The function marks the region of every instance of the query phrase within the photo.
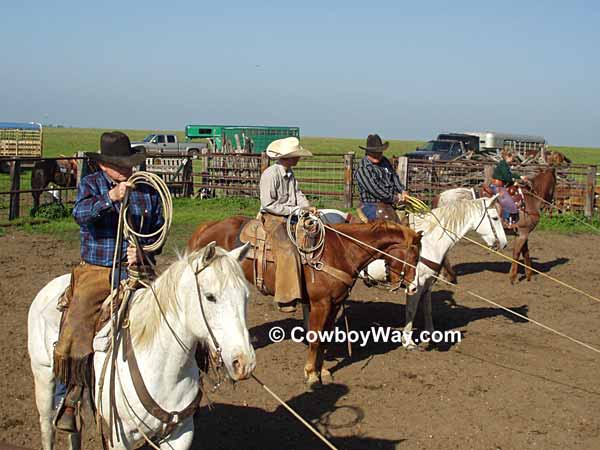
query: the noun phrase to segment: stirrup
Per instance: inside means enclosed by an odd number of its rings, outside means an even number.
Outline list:
[[[279,312],[286,313],[293,313],[297,310],[296,303],[297,305],[297,300],[292,300],[294,301],[283,303],[279,303],[281,302],[274,301],[276,307]]]
[[[74,410],[72,421],[64,417],[67,407],[66,402],[66,394],[60,401],[56,409],[54,419],[52,423],[56,431],[71,434],[77,434],[81,432],[80,406],[81,402],[79,400],[76,405],[72,407]]]

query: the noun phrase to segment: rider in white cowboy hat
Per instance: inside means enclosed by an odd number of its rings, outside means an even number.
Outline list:
[[[298,162],[301,157],[312,156],[311,152],[303,148],[296,136],[273,141],[267,148],[266,153],[269,157],[278,161],[263,172],[260,179],[260,199],[261,205],[260,214],[265,230],[272,238],[272,249],[276,265],[275,288],[274,300],[278,305],[279,310],[283,312],[292,312],[296,310],[295,304],[297,300],[302,298],[302,286],[301,281],[302,269],[299,254],[287,235],[286,226],[287,217],[296,214],[302,209],[307,209],[314,213],[316,209],[311,207],[308,200],[299,188],[292,169]]]

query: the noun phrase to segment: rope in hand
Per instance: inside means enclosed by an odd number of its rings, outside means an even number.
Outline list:
[[[287,233],[289,238],[296,247],[300,253],[310,253],[320,249],[323,247],[325,239],[325,233],[322,220],[318,217],[305,210],[300,210],[297,215],[298,220],[294,227],[292,227],[292,219],[295,215],[289,215],[286,224]],[[317,242],[311,246],[303,246],[303,244],[298,243],[297,237],[301,228],[304,231],[318,236]],[[310,225],[316,226],[316,230],[309,232],[305,223],[306,220],[311,220]]]
[[[512,310],[475,293],[471,291],[465,290],[438,276],[433,273],[432,277],[448,285],[449,286],[464,292],[476,298],[500,308],[514,315],[554,333],[562,337],[566,338],[595,352],[600,353],[600,349],[594,347],[588,344],[545,325],[518,313]],[[411,264],[384,251],[372,246],[334,228],[328,225],[324,224],[324,227],[358,244],[368,248],[415,269],[416,270],[416,266]]]
[[[115,379],[117,331],[120,327],[121,318],[114,307],[121,288],[121,270],[123,255],[123,239],[129,240],[129,245],[138,248],[142,253],[146,251],[153,252],[160,248],[166,241],[172,222],[173,207],[170,192],[166,184],[158,175],[143,171],[137,171],[127,180],[128,186],[120,205],[111,276],[111,299],[110,303],[112,359],[109,386],[109,439],[112,446],[112,425],[119,426],[115,411]],[[139,185],[146,185],[155,189],[159,195],[164,219],[164,223],[159,229],[147,234],[142,233],[133,229],[127,220],[127,215],[131,190]],[[138,238],[147,239],[156,238],[152,243],[139,246]],[[140,224],[140,230],[143,226],[143,215]]]
[[[536,269],[496,250],[490,248],[464,235],[463,239],[476,245],[477,245],[486,250],[523,267],[531,270],[542,276],[547,278],[566,288],[570,289],[595,301],[600,303],[600,298],[592,295],[584,291]],[[440,222],[431,209],[425,203],[418,199],[409,196],[408,198],[406,210],[415,214],[420,215],[428,214],[432,216],[443,229],[447,233],[452,233],[458,240],[458,235],[442,226]]]

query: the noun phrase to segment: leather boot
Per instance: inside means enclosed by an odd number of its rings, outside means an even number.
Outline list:
[[[79,402],[81,401],[83,391],[83,387],[75,385],[69,388],[65,396],[58,406],[54,422],[55,430],[70,433],[78,433],[77,422],[76,418],[78,409]]]
[[[511,226],[511,228],[518,228],[518,223],[520,219],[519,217],[519,213],[513,213],[511,214],[510,215],[510,219],[509,219]]]

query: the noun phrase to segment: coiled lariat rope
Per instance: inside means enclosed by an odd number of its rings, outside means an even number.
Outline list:
[[[464,235],[463,239],[499,256],[523,267],[531,270],[563,286],[589,298],[597,302],[600,302],[600,298],[594,296],[586,292],[534,268],[511,257],[504,254],[499,251],[490,248]],[[423,215],[428,214],[432,216],[446,233],[451,233],[456,237],[455,241],[458,240],[458,235],[452,231],[442,226],[440,222],[429,206],[415,197],[407,196],[407,211],[413,213],[422,217]]]
[[[143,255],[143,252],[152,252],[162,247],[166,241],[172,222],[173,207],[170,192],[166,184],[158,175],[143,171],[137,171],[127,181],[128,185],[123,199],[120,205],[111,276],[111,295],[110,304],[111,326],[111,367],[109,385],[109,440],[112,446],[113,426],[119,426],[115,408],[115,385],[117,332],[120,328],[126,309],[129,297],[127,294],[118,311],[116,311],[116,302],[119,296],[121,287],[121,269],[123,262],[123,239],[129,240],[129,246],[135,247],[139,255]],[[160,199],[164,221],[163,225],[158,229],[147,234],[134,230],[127,220],[127,215],[131,190],[140,185],[147,185],[156,190]],[[128,268],[130,279],[123,288],[130,293],[140,275],[135,268]],[[150,244],[139,245],[138,238],[150,239],[157,238]],[[141,216],[140,230],[143,226],[144,215]]]
[[[325,235],[325,231],[323,221],[318,215],[312,214],[306,210],[301,210],[295,215],[289,215],[287,219],[286,226],[287,233],[290,240],[296,248],[303,259],[310,267],[318,271],[323,269],[324,264],[321,260],[324,251]],[[298,217],[295,226],[292,223],[294,217]],[[299,242],[299,236],[304,237],[304,242]],[[312,241],[316,242],[313,244],[309,243]]]

